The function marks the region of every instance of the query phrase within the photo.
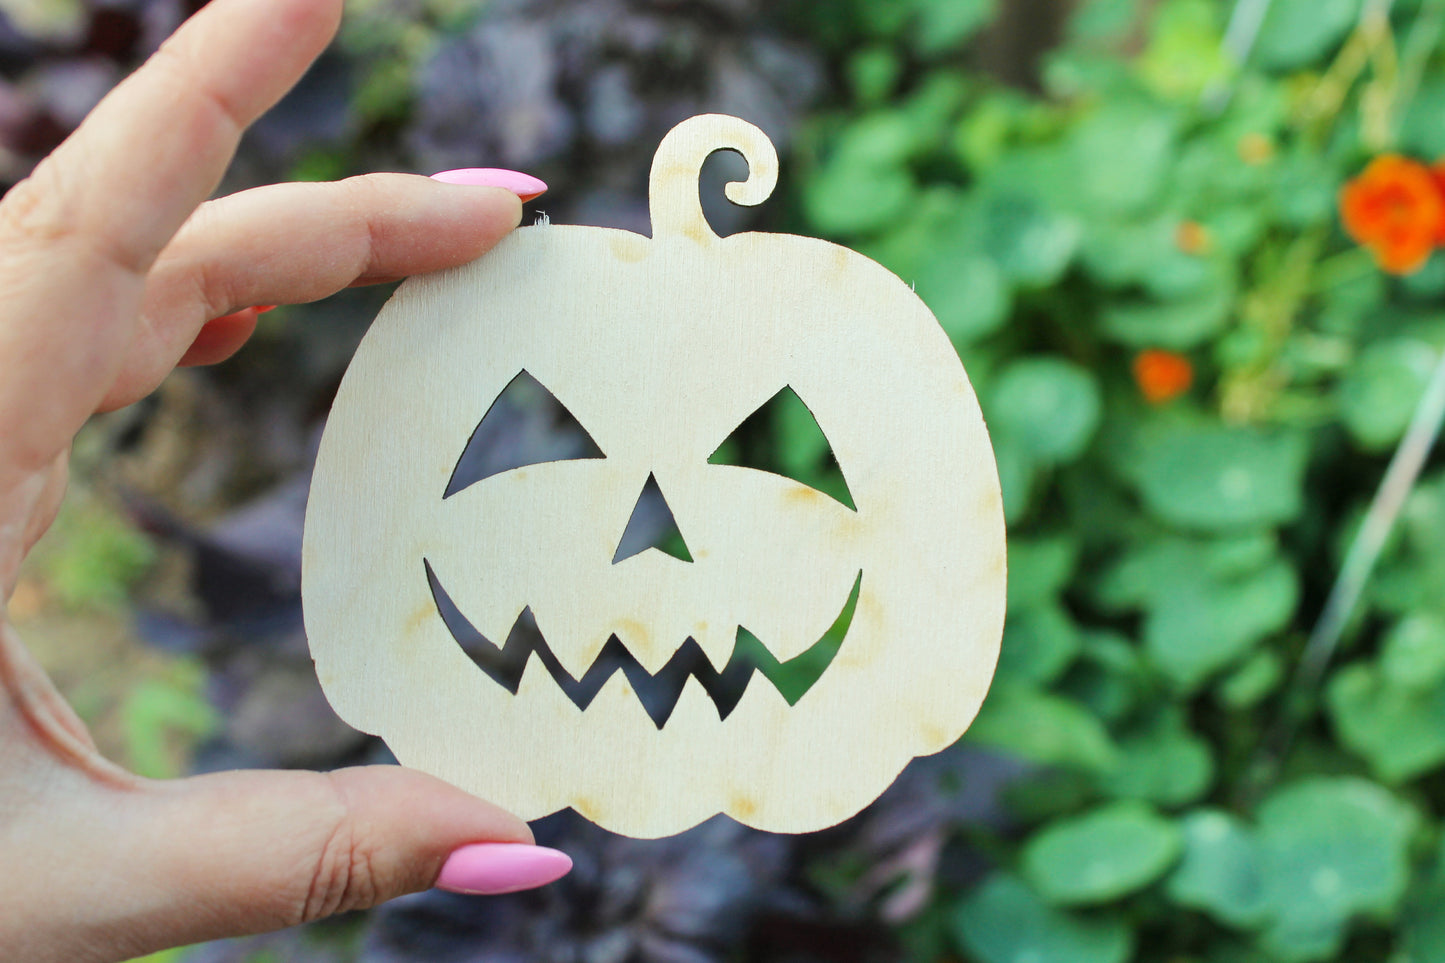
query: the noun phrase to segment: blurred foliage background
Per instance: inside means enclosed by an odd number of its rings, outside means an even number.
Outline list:
[[[538,839],[576,858],[573,876],[539,893],[485,900],[429,893],[310,929],[162,954],[171,961],[718,963],[735,960],[1056,963],[1445,960],[1445,469],[1429,452],[1444,403],[1445,205],[1430,166],[1445,153],[1445,0],[488,0],[353,0],[342,37],[295,93],[249,135],[226,189],[371,171],[505,165],[540,175],[554,188],[537,205],[558,221],[646,230],[645,178],[653,149],[671,124],[705,109],[735,113],[762,125],[785,152],[781,191],[757,213],[720,203],[728,158],[711,161],[703,197],[720,232],[747,226],[825,236],[866,252],[915,285],[957,346],[985,409],[1000,465],[1010,529],[1009,621],[996,683],[979,719],[959,746],[915,763],[876,805],[838,829],[797,839],[759,834],[720,818],[671,841],[631,842],[561,813],[537,824]],[[12,598],[9,613],[112,755],[152,776],[236,766],[328,766],[389,759],[384,747],[336,721],[317,687],[301,632],[298,587],[301,518],[316,437],[344,363],[387,292],[360,291],[266,315],[256,341],[227,366],[177,374],[148,402],[96,420],[80,441],[73,497]],[[192,0],[2,0],[0,25],[0,176],[13,184],[197,3]],[[777,418],[753,439],[774,463],[827,484],[828,463],[798,419]],[[548,411],[522,408],[501,445],[555,445]],[[1348,184],[1356,202],[1345,231],[1339,202]]]

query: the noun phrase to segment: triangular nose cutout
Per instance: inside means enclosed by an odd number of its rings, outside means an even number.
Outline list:
[[[636,503],[613,558],[613,565],[650,549],[656,549],[681,561],[691,563],[693,559],[672,513],[654,476],[650,474]]]

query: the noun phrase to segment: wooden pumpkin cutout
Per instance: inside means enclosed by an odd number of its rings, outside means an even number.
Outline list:
[[[543,225],[519,229],[474,264],[407,281],[377,318],[343,380],[320,448],[305,529],[304,600],[309,641],[323,688],[343,720],[384,738],[403,764],[427,771],[532,820],[567,806],[610,830],[642,838],[678,833],[720,812],[759,829],[798,833],[835,825],[875,799],[911,759],[951,745],[974,718],[993,674],[1004,615],[1005,545],[1000,494],[991,446],[969,380],[939,324],[906,284],[869,259],[819,239],[758,233],[716,237],[700,211],[697,177],[704,158],[720,148],[741,152],[751,174],[725,191],[735,204],[759,205],[776,186],[778,155],[762,131],[734,117],[707,114],[678,125],[657,149],[650,185],[654,237],[601,228]],[[581,457],[512,466],[465,485],[455,479],[461,454],[500,394],[518,379],[551,393],[594,443]],[[736,427],[773,397],[789,389],[808,406],[832,449],[855,507],[778,474],[708,460]],[[618,543],[646,488],[666,501],[688,551],[621,552]],[[791,704],[768,673],[789,662],[809,685]]]

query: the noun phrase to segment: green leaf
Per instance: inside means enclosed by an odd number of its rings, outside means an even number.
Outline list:
[[[1085,204],[1098,211],[1125,214],[1142,210],[1157,196],[1166,180],[1174,153],[1177,124],[1171,113],[1143,101],[1117,100],[1107,102],[1079,125],[1072,134],[1071,148],[1076,166],[1076,183]]]
[[[1158,815],[1152,808],[1133,800],[1107,804],[1080,816],[1054,821],[1027,841],[1021,853],[1023,874],[1045,899],[1057,905],[1079,905],[1104,903],[1132,893],[1158,879],[1177,859],[1182,847],[1182,837],[1177,824]]]
[[[1030,504],[1038,471],[1038,465],[1021,442],[1005,437],[994,437],[996,461],[1004,505],[1005,520],[1011,524],[1024,516]]]
[[[1321,777],[1302,781],[1272,794],[1259,809],[1258,828],[1270,921],[1261,938],[1265,948],[1284,961],[1324,960],[1337,956],[1349,921],[1354,915],[1366,913],[1386,918],[1398,908],[1409,880],[1408,848],[1419,824],[1418,814],[1382,787],[1359,778]]]
[[[1410,615],[1397,622],[1386,635],[1383,643],[1380,663],[1384,678],[1390,683],[1404,689],[1426,691],[1435,688],[1445,681],[1445,618],[1433,613],[1423,612]]]
[[[176,663],[170,677],[147,680],[128,693],[120,714],[131,768],[142,776],[155,779],[174,778],[184,774],[185,749],[216,729],[219,721],[214,710],[203,695],[204,671],[199,665]]]
[[[1348,369],[1340,384],[1338,396],[1342,421],[1358,443],[1365,449],[1377,451],[1391,447],[1401,438],[1425,390],[1437,361],[1438,352],[1430,346],[1415,339],[1390,339],[1370,344]]]
[[[1056,603],[1047,603],[1010,616],[1005,626],[997,672],[999,678],[1026,682],[1044,687],[1057,680],[1074,660],[1082,645],[1079,633],[1068,613]]]
[[[1133,936],[1125,924],[1111,916],[1085,916],[1048,906],[1023,881],[1003,873],[995,873],[958,905],[953,917],[953,928],[960,946],[981,963],[1124,963],[1133,957]]]
[[[1372,665],[1357,663],[1340,669],[1331,680],[1326,694],[1330,716],[1342,744],[1366,759],[1375,773],[1386,782],[1402,782],[1438,768],[1445,760],[1445,686],[1439,685],[1424,690],[1396,685]]]
[[[1274,0],[1269,5],[1256,39],[1253,59],[1267,69],[1286,71],[1310,66],[1334,51],[1359,19],[1361,0]]]
[[[1016,361],[1000,374],[993,387],[987,413],[992,429],[1018,442],[1030,456],[1044,463],[1064,463],[1074,460],[1083,453],[1098,426],[1102,407],[1099,389],[1093,376],[1083,368],[1058,358],[1032,357]]]
[[[1011,614],[1054,600],[1068,583],[1076,565],[1079,548],[1077,541],[1067,536],[1037,537],[1020,536],[1010,538],[1008,549],[1008,609]]]
[[[871,106],[886,101],[895,89],[902,70],[902,65],[896,53],[887,45],[877,45],[863,48],[852,55],[846,65],[846,72],[855,97],[862,103]]]
[[[1276,690],[1284,675],[1284,667],[1278,654],[1268,648],[1257,651],[1220,682],[1217,691],[1220,702],[1231,709],[1240,710],[1252,707]]]
[[[838,235],[866,233],[884,227],[904,211],[916,196],[916,184],[905,163],[918,146],[916,131],[908,117],[898,110],[880,110],[856,120],[843,130],[826,161],[803,185],[803,205],[812,223],[822,232]]]
[[[1144,642],[1151,661],[1184,691],[1192,691],[1217,672],[1242,658],[1254,644],[1288,625],[1298,602],[1299,580],[1293,568],[1283,559],[1277,559],[1259,572],[1237,580],[1217,581],[1201,577],[1180,580],[1174,591],[1157,599],[1145,618]]]
[[[132,585],[145,574],[155,559],[155,550],[149,538],[113,509],[89,492],[80,490],[66,500],[54,524],[34,554],[35,569],[61,602],[68,607],[115,607],[125,604]]]
[[[1301,510],[1303,477],[1307,448],[1302,434],[1208,425],[1167,431],[1141,446],[1137,475],[1140,492],[1150,510],[1163,521],[1189,528],[1219,530],[1277,524],[1292,521]]]
[[[1106,306],[1098,316],[1101,333],[1112,339],[1131,347],[1183,350],[1195,347],[1222,330],[1234,305],[1235,292],[1232,285],[1211,285],[1194,295],[1173,300],[1161,301],[1130,300]]]
[[[1044,206],[1039,200],[1025,195],[991,193],[981,203],[974,214],[979,220],[978,228],[984,249],[991,255],[1007,279],[1017,285],[1039,288],[1050,286],[1060,279],[1071,263],[1078,249],[1082,233],[1080,222],[1071,216]]]
[[[1161,6],[1154,18],[1149,43],[1138,62],[1140,74],[1146,84],[1160,96],[1196,100],[1209,88],[1229,77],[1232,67],[1221,43],[1219,7],[1208,0],[1174,0]]]
[[[996,331],[1007,318],[1012,304],[1011,293],[1002,273],[991,259],[976,255],[961,255],[948,251],[940,251],[920,266],[916,284],[916,291],[934,313],[954,345],[964,346]]]
[[[1400,132],[1401,146],[1404,152],[1423,158],[1437,158],[1445,154],[1445,125],[1440,124],[1440,118],[1445,115],[1445,77],[1436,74],[1425,80],[1405,109]]]
[[[1199,809],[1184,815],[1180,822],[1184,843],[1184,856],[1167,883],[1167,892],[1173,901],[1183,906],[1204,911],[1225,924],[1240,928],[1252,928],[1264,922],[1269,913],[1263,877],[1263,859],[1252,829],[1228,813],[1211,809]]]
[[[934,55],[957,47],[989,22],[995,14],[995,0],[913,0],[918,10],[914,43],[921,54]]]
[[[1106,771],[1118,764],[1117,751],[1101,723],[1089,712],[1070,699],[1020,686],[995,684],[965,737],[970,742],[1004,750],[1029,761],[1071,769]]]
[[[1085,233],[1082,238],[1081,257],[1084,268],[1103,284],[1119,287],[1141,283],[1142,279],[1161,258],[1184,256],[1175,242],[1179,218],[1173,212],[1152,212],[1147,218],[1121,220],[1092,217],[1084,222]]]
[[[1102,787],[1114,796],[1144,800],[1165,807],[1177,807],[1192,802],[1207,791],[1213,779],[1214,767],[1209,744],[1188,730],[1179,711],[1165,711],[1119,740],[1121,759],[1119,766],[1101,780]]]

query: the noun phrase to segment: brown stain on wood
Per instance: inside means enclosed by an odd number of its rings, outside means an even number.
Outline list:
[[[426,602],[419,606],[407,619],[404,625],[404,633],[408,636],[415,634],[427,621],[431,616],[437,614],[434,603]]]
[[[744,821],[754,816],[758,810],[758,803],[748,795],[734,795],[730,802],[728,812],[733,816]]]
[[[941,751],[951,745],[954,740],[951,735],[932,723],[924,722],[919,726],[919,734],[926,747],[926,754]]]
[[[805,504],[809,505],[818,504],[820,500],[829,497],[813,488],[799,484],[789,488],[784,497],[786,502],[792,504]]]
[[[643,238],[625,237],[618,237],[613,239],[610,246],[612,254],[620,260],[627,263],[636,263],[642,261],[647,256],[647,243]]]
[[[645,625],[639,620],[628,618],[620,618],[614,624],[613,631],[624,644],[630,641],[635,643],[639,647],[646,647],[650,641],[650,633]]]

